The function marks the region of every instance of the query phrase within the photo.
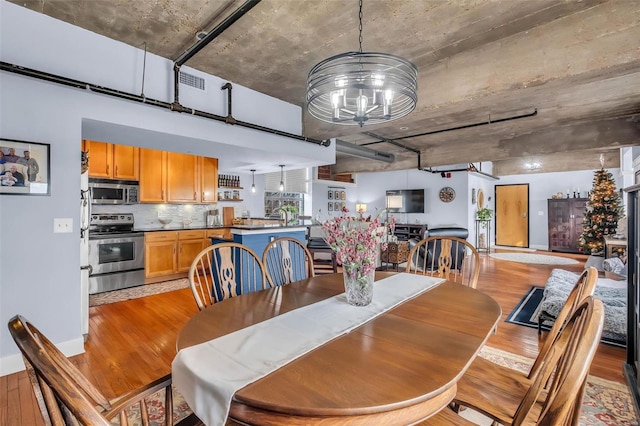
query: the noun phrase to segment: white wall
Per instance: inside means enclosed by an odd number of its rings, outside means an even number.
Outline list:
[[[566,195],[568,189],[573,197],[574,188],[580,190],[581,196],[585,197],[587,192],[592,189],[595,169],[582,171],[555,173],[535,173],[519,175],[503,176],[500,180],[495,182],[496,185],[523,184],[529,184],[529,210],[530,214],[529,227],[529,239],[530,247],[542,250],[548,250],[548,216],[547,201],[554,193],[561,192]],[[619,189],[622,183],[618,180],[619,169],[608,169],[616,179],[616,183]],[[495,199],[495,192],[491,195]]]
[[[263,161],[270,159],[275,171],[284,157],[295,163],[312,165],[334,163],[335,147],[328,148],[167,110],[4,72],[0,80],[0,137],[50,144],[51,162],[51,196],[0,195],[0,324],[7,324],[9,318],[18,313],[25,315],[68,354],[83,352],[80,304],[80,238],[79,234],[80,150],[81,139],[104,135],[107,141],[218,157],[222,162],[232,155],[241,162],[239,167],[252,168],[251,155]],[[0,54],[3,61],[135,93],[139,92],[140,51],[1,0],[0,5]],[[253,92],[233,89],[239,100],[233,105],[237,118],[293,132],[301,128],[301,108]],[[172,77],[169,61],[148,57],[145,95],[169,102]],[[22,367],[22,361],[5,325],[0,330],[0,374],[6,374]],[[53,234],[53,218],[72,218],[73,233]],[[244,113],[241,100],[266,105],[264,110],[247,109]],[[210,105],[214,113],[227,113],[214,105],[223,105],[223,99],[219,98]],[[214,93],[222,92],[216,87]]]

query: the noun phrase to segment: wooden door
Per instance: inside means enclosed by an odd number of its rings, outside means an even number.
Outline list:
[[[85,151],[88,151],[89,165],[89,177],[104,178],[109,178],[113,177],[111,164],[112,160],[112,144],[108,143],[88,140],[85,140]]]
[[[198,157],[193,155],[168,152],[166,161],[167,181],[167,202],[178,202],[195,203],[199,202],[199,180]]]
[[[495,188],[495,201],[496,209],[495,213],[496,233],[496,245],[519,247],[529,247],[529,188],[528,184],[517,184],[515,185],[497,185]]]
[[[217,203],[217,195],[218,189],[217,185],[218,175],[218,158],[200,157],[201,195],[201,202],[206,203]]]
[[[162,203],[166,201],[166,195],[165,191],[166,181],[165,171],[166,153],[159,150],[140,148],[139,153],[139,174],[140,196],[140,202]]]
[[[139,148],[135,147],[115,144],[113,147],[113,177],[118,179],[129,180],[139,180]]]

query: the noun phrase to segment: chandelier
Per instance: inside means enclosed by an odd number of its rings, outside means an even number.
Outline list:
[[[307,109],[310,114],[321,121],[343,125],[353,125],[376,124],[404,117],[414,110],[417,102],[417,68],[413,63],[395,55],[380,53],[362,52],[362,0],[359,1],[359,52],[347,52],[326,59],[317,64],[310,70],[307,80]]]

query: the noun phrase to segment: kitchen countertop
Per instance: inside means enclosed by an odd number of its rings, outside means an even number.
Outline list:
[[[135,229],[135,231],[140,232],[174,231],[195,230],[224,229],[226,228],[242,230],[261,230],[278,229],[299,228],[313,225],[311,221],[303,221],[295,225],[283,225],[279,223],[275,224],[238,225],[200,226],[178,227],[180,226],[164,228],[163,227],[151,228],[143,228]]]

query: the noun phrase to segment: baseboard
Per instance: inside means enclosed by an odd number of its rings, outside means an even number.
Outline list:
[[[25,369],[24,363],[21,354],[16,354],[0,358],[0,377],[22,371]],[[56,344],[57,347],[68,357],[84,353],[85,352],[84,343],[84,339],[82,336],[77,339]]]

